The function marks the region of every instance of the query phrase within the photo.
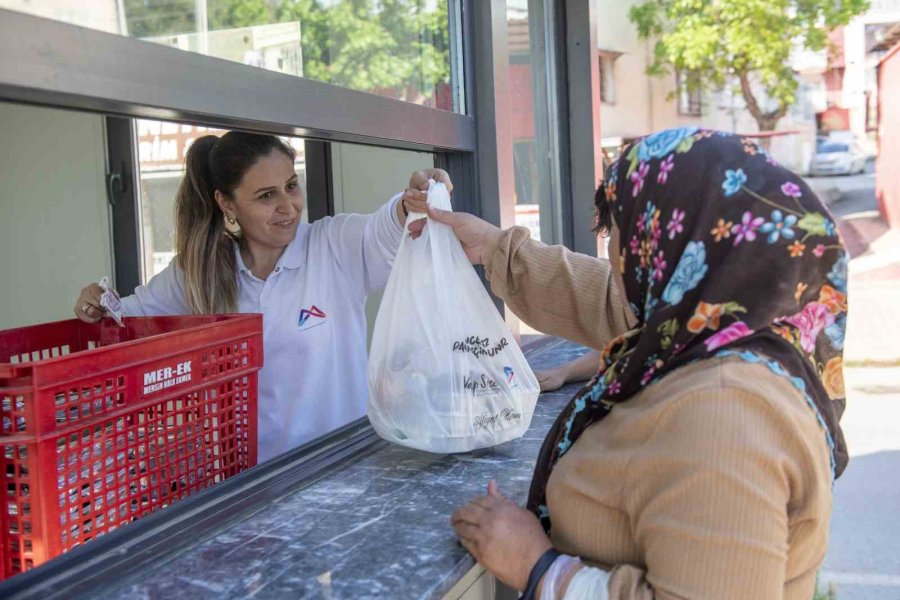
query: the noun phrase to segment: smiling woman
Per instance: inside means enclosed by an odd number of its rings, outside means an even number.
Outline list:
[[[265,365],[259,375],[259,461],[269,459],[366,414],[366,298],[386,284],[409,212],[425,213],[428,179],[438,179],[451,186],[447,173],[434,168],[413,173],[405,191],[394,196],[372,215],[344,214],[307,223],[301,221],[305,201],[294,166],[294,150],[276,136],[231,131],[222,136],[207,135],[196,140],[186,154],[186,172],[175,198],[176,255],[167,268],[121,301],[127,316],[141,316],[238,312],[263,313]],[[79,319],[91,322],[101,319],[100,288],[94,284],[83,289],[74,309]]]
[[[230,238],[236,242],[245,263],[258,278],[265,280],[275,267],[276,262],[295,235],[303,201],[293,168],[294,154],[293,149],[276,137],[230,131],[220,138],[212,135],[201,137],[191,147],[186,157],[187,172],[176,196],[176,244],[179,265],[184,273],[185,297],[191,309],[197,313],[234,312],[237,293],[232,245],[216,243],[218,239]],[[207,190],[213,190],[211,203]]]

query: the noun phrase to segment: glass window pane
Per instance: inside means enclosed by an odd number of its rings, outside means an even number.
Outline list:
[[[342,143],[330,143],[327,162],[331,172],[312,171],[323,166],[314,160],[315,147],[310,145],[308,154],[303,138],[282,138],[293,146],[297,154],[294,165],[305,197],[303,221],[308,221],[307,207],[313,205],[313,214],[324,214],[323,205],[327,205],[331,213],[372,214],[407,187],[411,173],[434,165],[435,155],[427,153]],[[204,135],[224,135],[226,130],[160,121],[141,120],[135,122],[139,160],[143,277],[144,283],[167,267],[175,255],[174,214],[176,191],[184,176],[184,156],[193,143]],[[329,286],[323,287],[310,278],[307,301],[314,297],[317,308],[326,314],[344,314],[349,324],[355,320],[350,306],[355,300],[335,300]],[[362,272],[351,268],[330,272],[338,263],[331,257],[310,253],[308,261],[323,261],[326,270],[306,268],[315,277],[337,274],[342,278],[349,273]],[[373,290],[366,299],[367,336],[370,340],[382,296],[381,290]],[[302,363],[307,355],[320,347],[303,336],[292,338],[291,355]],[[310,197],[306,192],[307,177],[327,178],[330,198]],[[358,237],[334,235],[332,242],[345,245],[333,251],[346,252],[351,247],[360,262],[363,258]],[[338,329],[323,329],[326,341],[334,334],[334,342],[351,349],[356,342],[346,337],[353,325]],[[357,403],[361,398],[335,397],[335,402]],[[315,403],[306,397],[297,399],[311,408]],[[302,307],[299,298],[285,303],[296,302],[298,314]],[[105,197],[101,196],[101,208],[106,209]],[[364,371],[349,376],[364,378]],[[260,305],[260,310],[269,314],[269,309]],[[329,433],[323,429],[315,435]],[[352,356],[352,351],[340,356]]]
[[[104,118],[96,114],[0,102],[0,128],[3,132],[3,145],[16,151],[6,151],[0,165],[0,184],[3,190],[0,202],[0,252],[5,258],[0,264],[0,329],[28,326],[39,323],[73,318],[72,307],[84,286],[104,275],[114,275],[111,242],[107,233],[111,225],[105,180]]]
[[[164,269],[175,255],[174,198],[184,173],[184,158],[189,147],[197,138],[206,135],[222,135],[227,131],[207,127],[149,120],[137,120],[136,124],[138,147],[140,182],[140,198],[142,233],[142,283],[146,282]],[[295,167],[305,196],[306,191],[305,146],[302,138],[284,138],[296,151]],[[301,221],[307,221],[307,204],[305,203]]]
[[[166,268],[175,255],[174,201],[178,187],[184,175],[184,159],[189,146],[202,135],[224,135],[228,130],[152,120],[136,120],[139,163],[141,224],[142,228],[142,284]],[[331,147],[331,171],[328,175],[332,188],[333,213],[373,213],[388,199],[400,191],[412,172],[434,165],[434,154],[351,144],[333,143]],[[311,202],[325,202],[324,198],[310,198],[306,192],[307,172],[305,145],[303,138],[283,137],[296,151],[295,167],[306,199],[301,220],[308,223],[308,207]],[[370,339],[375,317],[381,300],[381,291],[369,296],[366,309]]]
[[[402,190],[401,186],[409,179],[411,173],[434,165],[434,154],[395,149],[339,143],[332,143],[331,148],[331,180],[333,187],[333,199],[334,213],[354,213],[367,214],[376,211],[386,200]],[[366,306],[366,313],[368,325],[368,342],[370,343],[377,313],[383,292],[379,291],[369,295]]]
[[[435,108],[454,110],[450,74],[448,0],[90,0],[0,0],[0,8],[7,8],[108,32],[128,35],[161,44],[291,75],[300,76]]]
[[[511,107],[510,118],[512,135],[516,202],[516,224],[528,227],[534,239],[553,244],[563,243],[561,208],[557,186],[554,182],[552,157],[556,151],[551,138],[550,90],[556,88],[548,82],[547,56],[543,49],[551,46],[545,38],[545,23],[542,15],[533,14],[541,9],[541,3],[527,0],[507,0]]]

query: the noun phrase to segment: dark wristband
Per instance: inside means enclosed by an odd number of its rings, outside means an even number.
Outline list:
[[[402,198],[401,198],[400,202],[404,217],[408,217],[409,213],[407,208]]]
[[[520,600],[535,600],[535,594],[540,580],[553,563],[561,554],[553,548],[550,548],[537,560],[531,571],[528,579],[527,586]]]

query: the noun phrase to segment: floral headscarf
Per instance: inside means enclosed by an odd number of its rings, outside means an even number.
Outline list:
[[[767,152],[752,142],[733,135],[685,127],[658,133],[632,144],[608,172],[602,189],[619,232],[620,265],[628,300],[638,320],[637,327],[612,341],[603,351],[599,373],[573,399],[557,419],[539,454],[528,504],[549,531],[550,519],[544,492],[552,468],[587,427],[605,417],[613,407],[682,366],[703,358],[733,355],[750,362],[761,363],[793,383],[816,414],[831,451],[833,474],[840,475],[849,460],[839,422],[845,403],[841,360],[847,307],[847,254],[833,221],[824,206],[800,178],[775,163]]]

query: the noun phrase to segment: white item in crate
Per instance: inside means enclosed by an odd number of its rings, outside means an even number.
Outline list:
[[[519,437],[528,429],[539,392],[538,382],[450,227],[430,220],[420,237],[414,240],[406,230],[397,254],[376,321],[368,365],[369,402],[367,415],[378,434],[392,442],[435,453],[462,452],[495,445]],[[443,184],[431,182],[428,194],[431,206],[452,211],[449,195]],[[409,214],[409,223],[426,215]]]
[[[106,311],[116,322],[121,327],[125,327],[122,318],[124,315],[124,309],[116,292],[109,287],[109,278],[105,276],[100,279],[99,285],[103,290],[100,300],[100,304]]]

